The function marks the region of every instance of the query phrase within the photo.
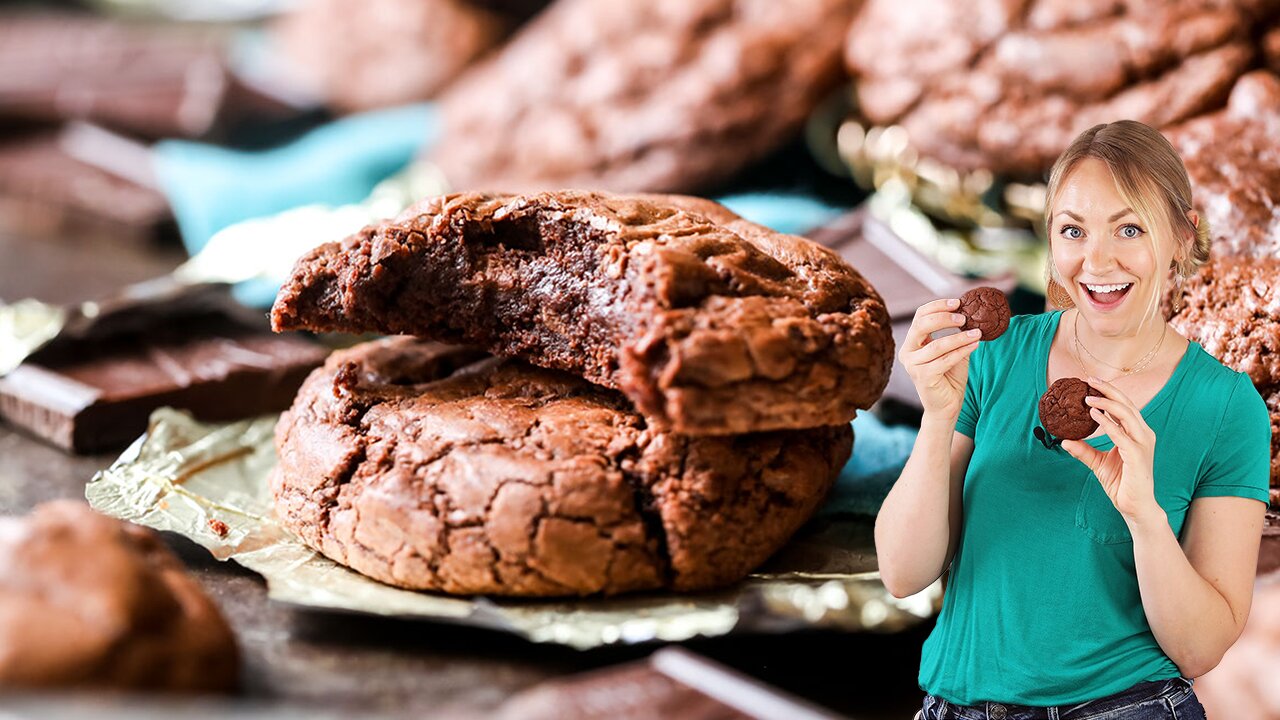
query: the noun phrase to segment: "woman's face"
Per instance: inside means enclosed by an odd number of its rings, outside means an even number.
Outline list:
[[[1147,226],[1119,194],[1109,168],[1100,160],[1089,158],[1082,161],[1064,178],[1050,215],[1050,245],[1052,257],[1066,290],[1095,332],[1104,335],[1129,334],[1141,324],[1151,292],[1162,292],[1172,253],[1168,241],[1155,243],[1160,257],[1153,256],[1150,235],[1154,229]]]

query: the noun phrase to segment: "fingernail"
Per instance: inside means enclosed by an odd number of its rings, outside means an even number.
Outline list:
[[[948,299],[948,307],[955,308],[959,306],[959,299]]]
[[[981,333],[981,329],[972,329],[967,331],[966,330],[966,334],[971,337],[978,337]]]
[[[965,316],[957,313],[952,315],[952,319],[954,322],[963,323],[965,320]]]

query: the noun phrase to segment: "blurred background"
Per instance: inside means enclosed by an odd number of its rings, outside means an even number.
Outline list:
[[[653,0],[89,0],[0,4],[0,303],[33,299],[53,308],[112,298],[135,283],[160,277],[232,283],[236,301],[259,321],[295,256],[435,193],[465,190],[591,189],[686,193],[715,198],[751,220],[834,247],[885,295],[899,344],[917,306],[983,284],[1001,288],[1017,314],[1044,310],[1046,244],[1042,226],[1044,172],[1073,135],[1095,123],[1129,116],[1165,130],[1184,154],[1224,262],[1263,263],[1280,254],[1280,221],[1264,222],[1280,203],[1280,125],[1280,4],[1262,0],[1149,3],[954,3],[943,0]],[[577,655],[454,630],[442,633],[363,621],[320,623],[268,607],[250,573],[214,565],[194,547],[179,548],[231,616],[263,674],[250,687],[256,697],[342,702],[382,695],[406,707],[486,708],[532,681],[640,655],[626,650]],[[804,634],[694,645],[749,674],[856,717],[908,717],[920,698],[914,677],[927,624],[897,635]],[[855,421],[856,451],[826,512],[871,518],[905,460],[920,417],[913,390],[898,366],[883,400]],[[30,429],[0,429],[0,511],[19,514],[45,498],[82,495],[82,483],[110,460],[120,443],[73,456],[32,439]],[[1270,673],[1280,672],[1280,644],[1255,637],[1225,665],[1216,701],[1222,718],[1280,717]],[[1269,268],[1260,319],[1280,325],[1280,296]],[[1274,417],[1280,419],[1280,380],[1251,372]],[[1280,567],[1274,513],[1259,575]],[[1229,706],[1232,698],[1260,696],[1268,683],[1272,700]],[[1254,612],[1280,617],[1274,592]],[[339,682],[332,668],[351,660],[351,676]],[[0,318],[0,330],[18,336],[19,322]],[[419,686],[414,678],[427,671],[441,678]],[[145,424],[145,402],[128,422]]]

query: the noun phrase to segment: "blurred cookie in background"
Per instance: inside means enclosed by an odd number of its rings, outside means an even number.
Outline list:
[[[1248,374],[1269,408],[1271,420],[1271,486],[1280,488],[1280,258],[1239,258],[1224,257],[1212,259],[1185,283],[1181,295],[1181,308],[1169,321],[1179,333],[1196,342],[1225,365]]]
[[[1218,666],[1196,680],[1195,688],[1209,718],[1229,718],[1233,720],[1280,720],[1280,693],[1276,692],[1276,678],[1280,670],[1280,575],[1259,581],[1255,589],[1252,605],[1246,626],[1238,641],[1229,649]]]
[[[1280,6],[1271,0],[1144,2],[1135,0],[1064,3],[1047,0],[1018,3],[991,0],[958,4],[943,0],[869,0],[850,31],[845,59],[857,83],[857,102],[864,117],[876,125],[901,124],[919,153],[960,170],[986,169],[1012,177],[1038,179],[1077,134],[1095,124],[1127,117],[1160,128],[1221,107],[1235,79],[1261,63],[1262,34],[1274,23]]]
[[[851,0],[795,0],[784,4],[767,0],[669,0],[641,3],[608,3],[591,0],[560,0],[536,17],[500,51],[459,78],[442,97],[445,133],[433,156],[455,189],[533,190],[578,187],[619,191],[698,191],[720,182],[795,136],[807,116],[843,77],[840,58],[844,37],[858,3]]]
[[[433,97],[473,61],[502,42],[511,29],[544,4],[536,2],[481,2],[477,0],[367,0],[357,3],[346,0],[314,0],[300,4],[276,23],[273,32],[294,72],[334,108],[349,112],[416,102]]]
[[[239,661],[234,635],[218,609],[154,532],[98,514],[82,503],[64,500],[40,505],[24,518],[0,518],[0,689],[26,689],[75,687],[222,693],[237,685]]]
[[[1169,131],[1167,135],[1185,163],[1193,188],[1194,204],[1208,221],[1213,240],[1212,255],[1263,258],[1280,257],[1280,97],[1280,77],[1267,70],[1258,70],[1244,76],[1233,86],[1226,109],[1190,121]]]

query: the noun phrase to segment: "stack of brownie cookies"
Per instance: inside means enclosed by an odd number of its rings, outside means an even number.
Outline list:
[[[1262,69],[1242,77],[1233,88],[1226,108],[1173,129],[1168,136],[1182,156],[1193,184],[1194,202],[1209,222],[1213,240],[1210,260],[1181,287],[1181,308],[1169,321],[1180,333],[1197,342],[1226,365],[1248,374],[1270,410],[1272,426],[1272,489],[1280,489],[1280,209],[1280,77]],[[1177,306],[1170,297],[1165,307]]]
[[[747,222],[716,203],[691,197],[560,191],[525,195],[470,193],[426,199],[398,216],[302,256],[271,311],[276,330],[301,329],[412,335],[367,343],[335,354],[308,379],[275,433],[280,462],[271,480],[279,520],[312,548],[368,576],[403,587],[463,594],[575,596],[667,588],[688,592],[734,583],[771,556],[817,509],[852,450],[851,418],[883,393],[894,354],[889,318],[879,294],[859,273],[820,245]]]

